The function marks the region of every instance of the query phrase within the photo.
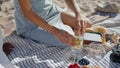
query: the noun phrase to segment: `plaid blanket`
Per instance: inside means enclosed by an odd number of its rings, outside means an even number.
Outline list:
[[[11,53],[12,54],[8,55],[8,57],[11,63],[16,65],[19,68],[68,68],[69,62],[70,61],[66,58],[68,58],[69,48],[66,48],[62,49],[58,47],[48,47],[47,45],[40,43],[35,42],[29,39],[22,38],[16,35],[11,35],[7,37],[4,40],[4,42],[8,42],[12,43],[15,47]],[[94,66],[99,65],[102,67],[100,68],[120,68],[120,64],[111,62],[109,58],[109,56],[111,53],[111,51],[107,53],[104,57],[104,58],[98,61],[97,61],[93,59],[88,58],[85,56],[83,57],[89,60],[90,62],[90,64],[91,68],[94,68]]]

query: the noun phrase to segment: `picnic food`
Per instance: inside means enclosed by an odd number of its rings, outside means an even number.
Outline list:
[[[106,34],[105,37],[106,37],[106,41],[114,42],[112,38],[113,35],[111,34]]]
[[[94,32],[94,30],[90,28],[86,28],[85,32],[88,32],[86,33],[90,32]]]
[[[94,26],[93,29],[94,31],[99,32],[103,34],[107,32],[106,28],[101,26]]]
[[[87,59],[83,58],[77,62],[79,63],[77,64],[84,65],[88,65],[90,63]]]
[[[113,38],[114,43],[117,43],[119,38],[120,37],[116,34],[118,33],[114,33],[112,38]]]
[[[84,66],[81,68],[90,68],[89,64],[88,66]]]
[[[89,60],[88,60],[84,58],[82,58],[82,59],[78,61],[78,64],[83,68],[90,68],[89,64],[90,64]]]
[[[73,68],[75,66],[72,64],[67,68]]]
[[[72,64],[67,68],[80,68],[78,64],[76,63]]]
[[[102,38],[102,42],[104,45],[107,41],[105,36],[103,36]]]
[[[76,62],[74,65],[74,68],[79,68],[79,66]]]
[[[105,35],[107,31],[108,30],[104,27],[100,26],[93,26],[92,28],[88,28],[86,29],[86,33],[90,33],[97,34],[101,36],[102,42],[103,43],[105,44],[107,42],[106,39]],[[90,41],[86,40],[85,39],[84,44],[89,44],[94,41]]]
[[[81,37],[76,37],[76,44],[78,44],[73,47],[75,49],[80,49],[82,47],[83,43],[83,38]]]

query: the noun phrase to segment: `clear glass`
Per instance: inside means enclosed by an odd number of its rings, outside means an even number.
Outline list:
[[[98,60],[102,59],[105,53],[105,50],[103,46],[102,45],[102,44],[96,42],[92,42],[94,43],[91,43],[89,48],[90,48],[88,52],[88,57],[91,58]]]
[[[76,37],[76,43],[78,44],[72,47],[71,48],[69,57],[69,61],[72,63],[74,63],[78,61],[78,58],[79,60],[82,56],[81,53],[82,55],[83,42],[83,37],[79,36],[80,37]]]

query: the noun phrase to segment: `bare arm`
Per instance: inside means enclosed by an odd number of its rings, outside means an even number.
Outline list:
[[[19,3],[23,14],[25,18],[26,18],[38,26],[39,26],[51,33],[52,33],[57,29],[55,27],[51,26],[39,16],[34,12],[32,10],[30,0],[19,0]]]
[[[76,2],[76,0],[65,0],[68,6],[69,8],[70,6],[70,8],[75,14],[76,15],[80,14],[80,10]]]
[[[58,29],[50,25],[40,17],[34,12],[32,11],[31,6],[30,0],[19,0],[19,3],[23,13],[24,17],[26,18],[35,24],[41,27],[51,33],[55,36],[62,42],[64,43],[73,46],[71,45],[77,44],[75,42],[75,38],[71,35],[65,31],[61,30]],[[71,43],[70,41],[71,39]]]

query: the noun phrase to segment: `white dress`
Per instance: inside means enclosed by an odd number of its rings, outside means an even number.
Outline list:
[[[53,44],[54,45],[61,45],[64,43],[60,44],[62,43],[55,37],[49,33],[45,31],[45,30],[40,27],[39,27],[28,20],[22,15],[21,9],[19,5],[18,0],[14,0],[16,10],[15,13],[15,18],[17,29],[17,34],[22,34],[24,36],[39,42],[47,43],[51,45]],[[74,34],[73,33],[72,29],[68,26],[63,24],[63,22],[61,20],[61,12],[63,12],[63,10],[54,4],[53,4],[52,0],[29,0],[31,1],[32,9],[33,11],[48,23],[51,25],[56,27],[56,28],[64,30],[70,33],[70,34]],[[54,44],[55,43],[57,44]]]

